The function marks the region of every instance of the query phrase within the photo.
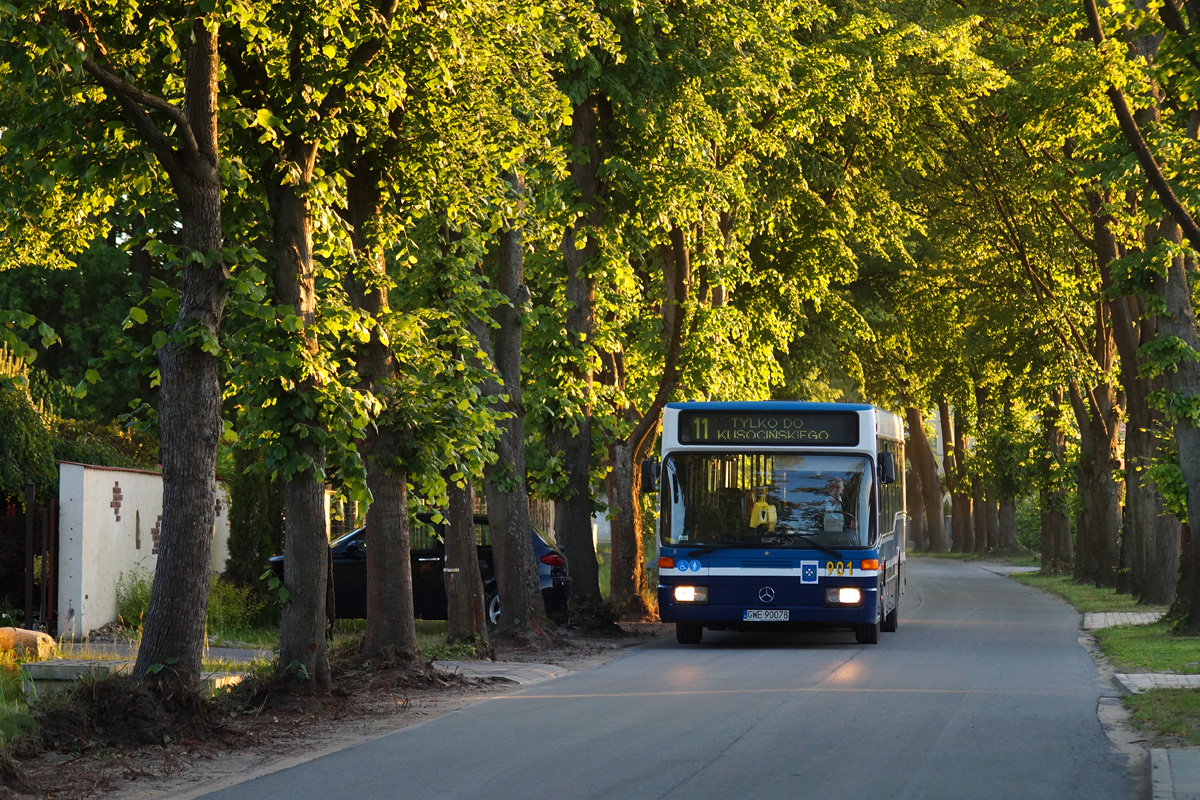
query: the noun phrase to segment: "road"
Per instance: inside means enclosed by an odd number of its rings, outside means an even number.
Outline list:
[[[702,645],[682,646],[670,640],[636,648],[609,663],[472,705],[462,711],[206,796],[214,800],[261,798],[487,798],[491,800],[547,798],[789,798],[1031,798],[1130,799],[1136,791],[1124,757],[1112,748],[1096,716],[1099,698],[1116,694],[1078,641],[1078,615],[1065,604],[973,565],[913,559],[898,633],[886,634],[878,646],[856,645],[852,633],[837,631],[775,635],[706,632]]]

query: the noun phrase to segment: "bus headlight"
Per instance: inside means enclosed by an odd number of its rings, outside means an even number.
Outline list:
[[[679,603],[702,604],[707,603],[707,587],[701,586],[679,585],[674,587],[673,594],[674,600]]]
[[[827,604],[845,605],[857,605],[861,603],[862,597],[862,593],[860,589],[853,587],[831,587],[826,589],[826,600]]]

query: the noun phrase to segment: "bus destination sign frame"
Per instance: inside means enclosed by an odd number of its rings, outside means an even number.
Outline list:
[[[678,420],[678,440],[681,445],[718,445],[855,447],[859,445],[859,416],[856,412],[826,411],[787,412],[783,411],[760,412],[700,411],[681,411]]]

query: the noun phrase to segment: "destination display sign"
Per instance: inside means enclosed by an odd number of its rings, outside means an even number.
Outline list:
[[[679,416],[678,436],[680,444],[759,445],[770,446],[833,446],[846,447],[859,445],[859,416],[852,412],[736,412],[682,411]]]

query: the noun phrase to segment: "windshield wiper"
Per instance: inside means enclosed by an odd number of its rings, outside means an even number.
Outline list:
[[[808,535],[804,534],[790,534],[794,537],[800,539],[809,544],[813,547],[821,551],[839,558],[845,557],[839,551],[812,538]]]

